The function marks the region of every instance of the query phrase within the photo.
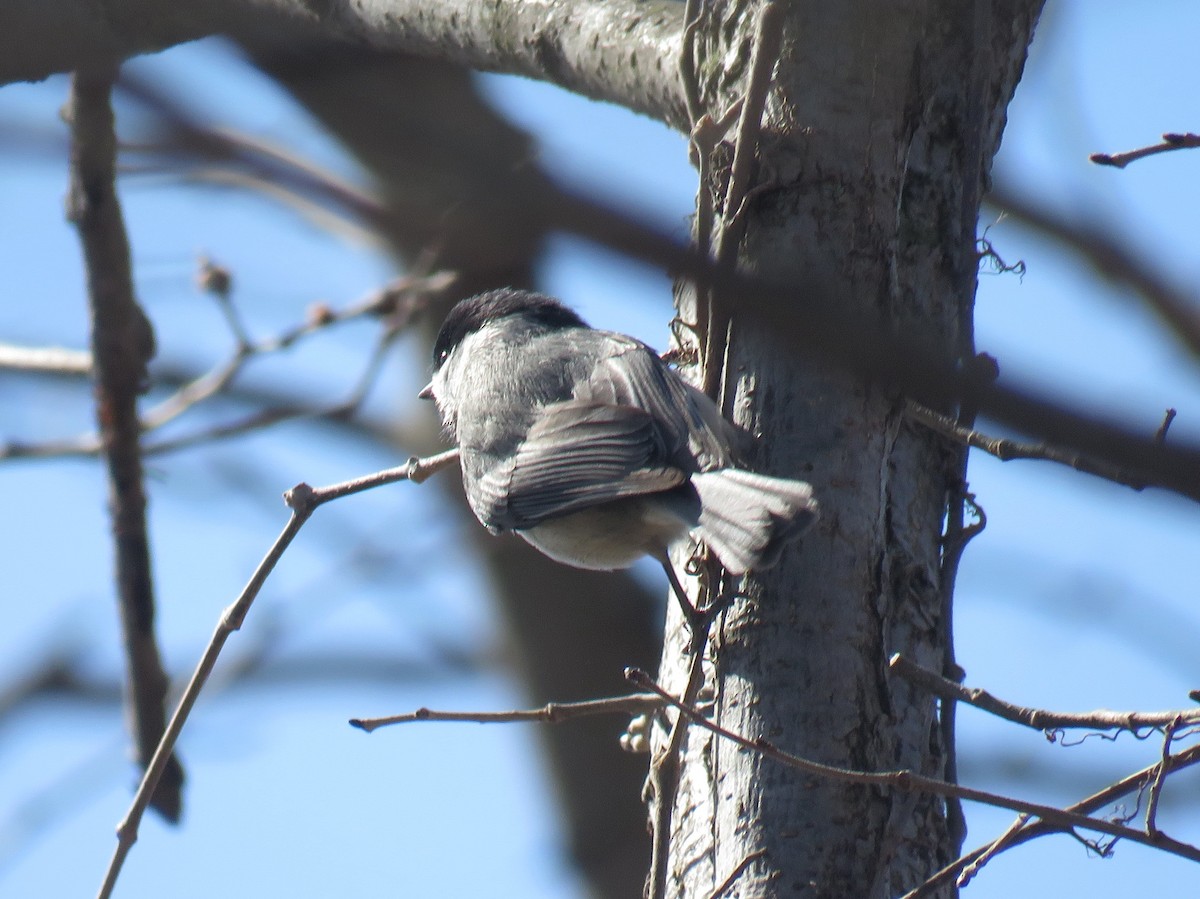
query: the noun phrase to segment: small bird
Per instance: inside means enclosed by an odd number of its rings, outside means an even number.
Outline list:
[[[418,396],[436,401],[445,430],[458,443],[465,494],[477,519],[492,532],[514,531],[549,557],[578,568],[607,570],[625,568],[647,554],[662,562],[678,594],[680,588],[666,556],[671,546],[694,537],[707,545],[730,575],[765,568],[777,562],[784,546],[815,522],[819,510],[808,482],[758,474],[738,467],[734,447],[743,434],[723,418],[713,401],[687,383],[643,342],[619,333],[591,328],[568,306],[543,294],[508,288],[486,292],[459,302],[448,314],[433,345],[433,378]]]

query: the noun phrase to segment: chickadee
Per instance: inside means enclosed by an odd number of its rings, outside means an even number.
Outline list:
[[[685,382],[648,347],[630,336],[591,328],[573,311],[548,295],[503,288],[460,301],[447,315],[433,346],[433,378],[418,396],[436,401],[444,426],[460,447],[462,476],[467,499],[478,520],[492,532],[514,531],[551,558],[579,568],[608,570],[628,567],[645,554],[661,560],[676,586],[667,557],[668,547],[692,537],[704,542],[733,576],[775,564],[784,545],[816,521],[818,507],[808,483],[758,474],[736,467],[733,447],[739,434],[708,397]]]

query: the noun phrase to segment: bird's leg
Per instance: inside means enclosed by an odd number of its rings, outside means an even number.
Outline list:
[[[706,613],[697,610],[689,599],[683,586],[676,574],[668,556],[664,553],[659,559],[670,583],[673,592],[679,604],[682,613],[694,638],[696,634],[700,633],[706,620]]]

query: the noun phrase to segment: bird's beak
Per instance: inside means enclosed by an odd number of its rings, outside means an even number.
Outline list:
[[[427,400],[431,400],[434,398],[433,391],[433,384],[431,382],[421,389],[417,395],[419,399]]]

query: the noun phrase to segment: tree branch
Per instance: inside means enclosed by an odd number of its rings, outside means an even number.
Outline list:
[[[137,839],[140,822],[160,779],[166,770],[179,736],[228,638],[240,628],[261,588],[305,523],[322,504],[372,488],[404,480],[420,483],[458,460],[458,449],[453,449],[425,459],[412,458],[404,465],[322,488],[314,488],[302,482],[284,494],[285,502],[292,510],[291,517],[237,599],[222,614],[210,642],[185,689],[147,768],[129,809],[117,828],[118,841],[97,898],[109,899],[125,860]]]
[[[1034,821],[1031,816],[1022,814],[999,838],[982,845],[952,862],[916,888],[905,894],[900,899],[922,899],[933,895],[962,872],[964,878],[968,870],[973,872],[1002,849],[1012,847],[1044,835],[1061,832],[1061,828],[1044,821]],[[1171,773],[1200,763],[1200,745],[1196,745],[1125,777],[1082,800],[1065,808],[1067,812],[1089,815],[1133,792],[1142,789],[1163,771]]]
[[[92,358],[89,352],[80,350],[58,347],[30,347],[7,343],[0,343],[0,369],[21,372],[29,372],[45,374],[78,375],[90,375],[92,371]]]
[[[908,681],[941,698],[964,702],[1003,719],[1042,731],[1078,728],[1097,730],[1127,730],[1134,733],[1144,728],[1161,729],[1200,723],[1200,709],[1176,710],[1159,712],[1113,711],[1104,709],[1081,713],[1063,713],[1018,706],[1000,699],[981,689],[964,687],[897,654],[889,660],[890,668]]]
[[[746,738],[710,721],[693,706],[686,705],[660,688],[644,671],[629,669],[626,676],[634,685],[657,694],[695,724],[742,747],[797,770],[843,782],[865,784],[908,792],[924,792],[940,796],[949,796],[1035,816],[1055,831],[1071,833],[1078,829],[1090,830],[1156,848],[1192,861],[1200,862],[1200,848],[1167,837],[1160,832],[1153,835],[1121,824],[1075,812],[947,782],[905,769],[873,772],[843,768],[806,759],[780,749],[767,740]],[[1180,760],[1184,753],[1170,758]]]
[[[110,99],[116,68],[75,74],[67,115],[71,125],[71,179],[68,214],[80,233],[87,271],[97,417],[101,450],[107,466],[116,566],[117,589],[125,649],[130,716],[138,763],[143,769],[148,764],[165,726],[164,703],[168,684],[154,635],[155,607],[143,484],[137,399],[147,382],[146,366],[155,349],[151,325],[134,298],[129,246],[115,186],[116,139]],[[174,755],[164,763],[164,775],[150,804],[170,821],[180,816],[183,769]]]
[[[960,444],[981,450],[1004,462],[1016,460],[1038,460],[1054,462],[1139,491],[1147,488],[1145,481],[1119,466],[1089,457],[1072,450],[1043,443],[1035,443],[987,435],[958,423],[950,416],[939,413],[910,399],[904,413],[911,419]],[[1166,432],[1177,411],[1168,408],[1162,424],[1153,437],[1159,445],[1165,440]]]
[[[661,0],[523,0],[519,3],[481,3],[474,0],[336,0],[315,4],[299,0],[185,0],[165,5],[154,0],[115,0],[99,7],[89,0],[6,0],[0,11],[0,83],[39,79],[101,60],[130,57],[210,35],[249,33],[286,22],[305,25],[322,35],[366,42],[380,49],[403,51],[493,72],[522,75],[550,82],[593,99],[615,102],[684,130],[689,126],[676,63],[683,29],[683,4]]]
[[[502,712],[455,712],[431,710],[423,707],[411,713],[377,718],[357,718],[348,720],[350,725],[369,733],[381,727],[399,724],[432,721],[436,722],[499,723],[528,722],[560,723],[600,714],[637,714],[661,708],[664,702],[654,694],[638,694],[575,702],[550,702],[540,708]]]

